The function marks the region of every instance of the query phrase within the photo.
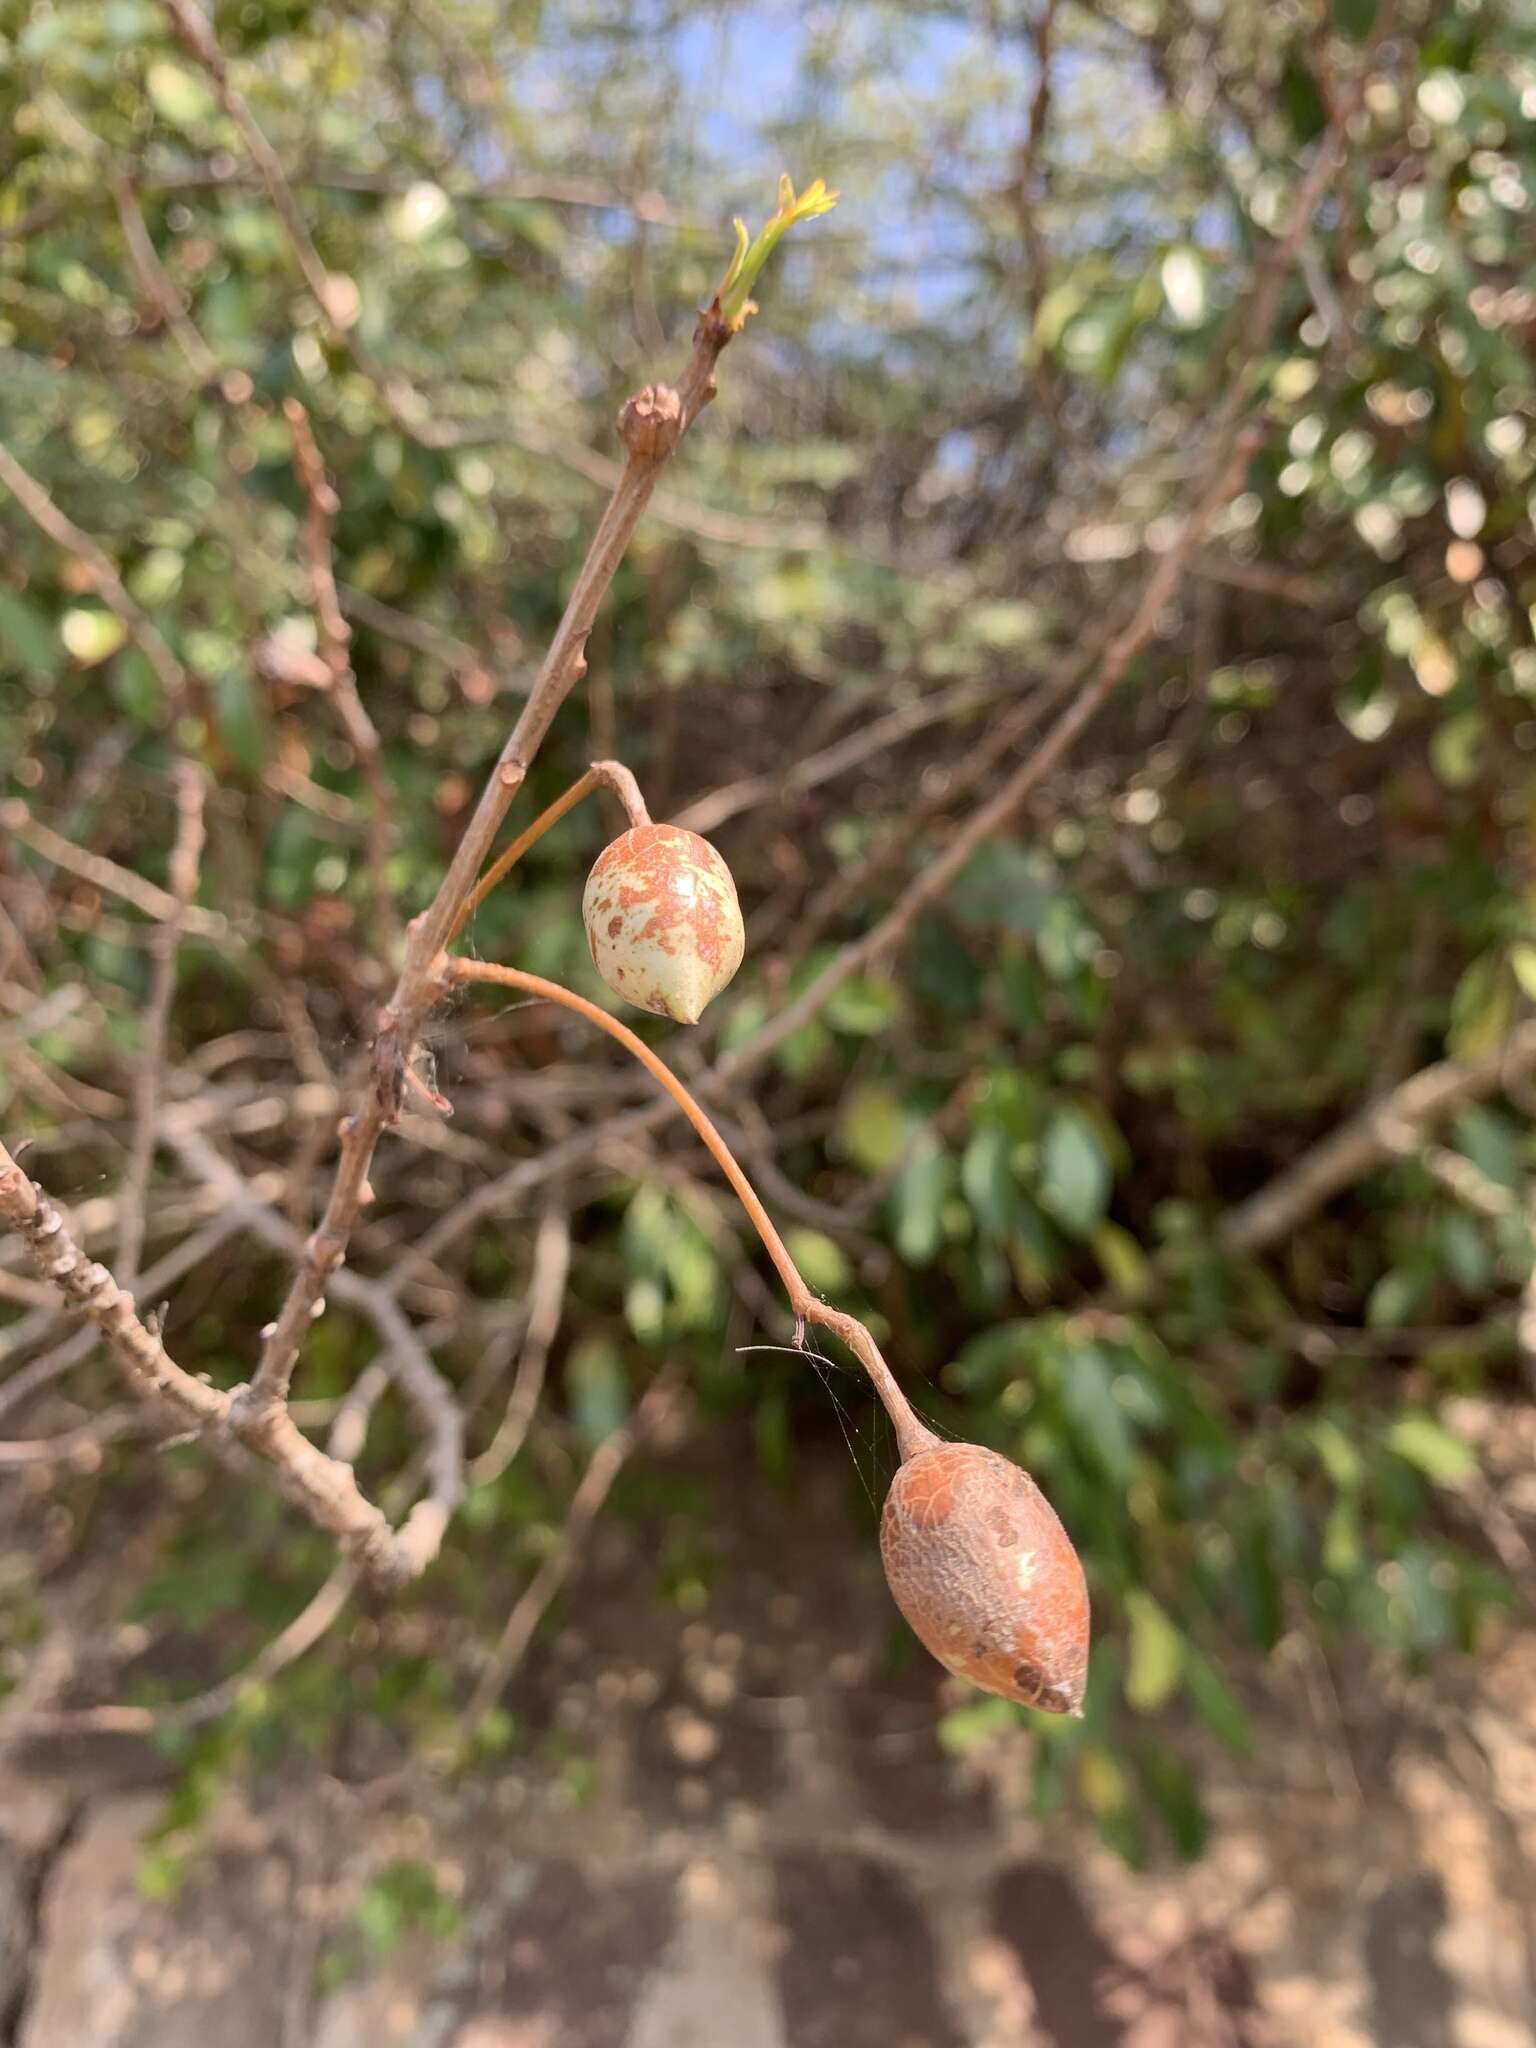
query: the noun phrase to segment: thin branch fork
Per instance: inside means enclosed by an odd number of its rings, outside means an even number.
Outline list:
[[[1098,649],[1098,662],[1041,743],[987,801],[963,820],[943,850],[871,929],[839,953],[805,990],[744,1043],[715,1061],[696,1081],[700,1093],[713,1099],[741,1082],[819,1011],[834,991],[902,937],[923,907],[941,894],[984,840],[1008,822],[1039,783],[1058,766],[1145,646],[1216,516],[1238,487],[1258,429],[1242,420],[1257,359],[1275,317],[1284,282],[1341,158],[1345,130],[1362,95],[1374,56],[1393,19],[1393,0],[1386,0],[1370,47],[1361,54],[1351,90],[1341,95],[1294,203],[1286,230],[1267,250],[1250,296],[1234,322],[1231,371],[1209,433],[1205,489],[1167,552],[1158,559],[1127,622]],[[589,1158],[606,1140],[655,1128],[665,1114],[660,1105],[644,1105],[611,1120],[602,1133],[579,1133],[488,1183],[426,1234],[418,1251],[435,1255],[482,1216]],[[1074,661],[1060,680],[1064,691],[1083,673]],[[1040,702],[1055,700],[1055,687]]]
[[[1536,1069],[1536,1019],[1521,1024],[1496,1045],[1473,1058],[1443,1060],[1421,1070],[1343,1124],[1273,1180],[1227,1214],[1219,1231],[1226,1250],[1250,1256],[1289,1235],[1303,1220],[1376,1167],[1417,1151],[1427,1130],[1467,1102],[1487,1098]]]
[[[363,1103],[343,1122],[341,1153],[328,1203],[240,1404],[248,1415],[274,1411],[285,1400],[304,1334],[331,1273],[341,1264],[359,1211],[369,1196],[367,1172],[380,1135],[399,1115],[405,1092],[405,1076],[421,1026],[441,993],[432,966],[453,933],[500,826],[562,702],[585,671],[585,645],[602,601],[665,464],[688,428],[715,394],[714,368],[733,331],[713,306],[700,316],[689,360],[678,388],[652,385],[628,400],[618,416],[618,431],[627,451],[622,475],[599,523],[568,603],[535,682],[430,906],[408,928],[406,955],[395,990],[381,1014],[374,1044],[371,1086]]]
[[[449,936],[451,942],[507,874],[546,832],[597,787],[606,787],[620,800],[631,828],[651,823],[649,811],[632,772],[619,761],[606,760],[595,762],[555,800],[510,844],[480,879],[459,910]]]
[[[457,958],[442,962],[443,975],[451,984],[489,983],[553,1001],[609,1034],[647,1070],[686,1117],[727,1178],[757,1232],[785,1288],[796,1322],[797,1342],[802,1341],[807,1323],[827,1328],[854,1353],[890,1417],[903,1458],[936,1440],[914,1413],[868,1328],[852,1315],[829,1306],[810,1290],[755,1190],[715,1125],[671,1069],[627,1025],[578,994],[542,977],[492,963]]]
[[[0,804],[0,829],[44,858],[108,894],[119,896],[152,920],[173,924],[185,935],[215,940],[226,938],[230,921],[222,914],[180,901],[174,890],[167,891],[104,856],[87,851],[34,818],[22,799],[9,799]]]
[[[568,1578],[586,1538],[624,1464],[643,1441],[660,1426],[680,1396],[682,1377],[676,1366],[665,1369],[645,1391],[631,1416],[597,1446],[573,1495],[558,1544],[547,1553],[510,1612],[502,1632],[459,1722],[460,1740],[471,1740],[513,1676],[542,1618]]]
[[[97,1328],[130,1391],[203,1439],[222,1460],[243,1475],[249,1468],[242,1451],[251,1451],[271,1465],[280,1489],[370,1577],[385,1587],[397,1585],[419,1573],[421,1541],[409,1523],[396,1533],[378,1508],[365,1498],[350,1468],[327,1455],[302,1435],[284,1407],[254,1418],[240,1414],[232,1395],[183,1370],[168,1354],[159,1336],[140,1319],[131,1298],[104,1267],[85,1258],[56,1207],[0,1144],[0,1220],[17,1230],[37,1272]]]

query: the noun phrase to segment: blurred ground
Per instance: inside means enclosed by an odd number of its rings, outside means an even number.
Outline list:
[[[144,1835],[161,1814],[164,1767],[138,1743],[36,1745],[0,1786],[0,2040],[9,2048],[699,2048],[1339,2048],[1521,2048],[1536,2017],[1536,1629],[1509,1626],[1490,1657],[1418,1682],[1336,1663],[1299,1634],[1244,1689],[1263,1739],[1247,1762],[1197,1746],[1214,1824],[1205,1858],[1132,1874],[1075,1822],[1039,1822],[1025,1808],[1028,1733],[1015,1727],[956,1758],[934,1739],[940,1711],[960,1694],[927,1662],[884,1675],[889,1612],[867,1536],[850,1525],[846,1463],[809,1459],[791,1497],[745,1483],[707,1607],[693,1618],[655,1608],[639,1535],[617,1520],[599,1529],[565,1626],[542,1638],[511,1699],[525,1730],[515,1757],[470,1781],[370,1780],[371,1731],[356,1730],[354,1783],[291,1763],[213,1819],[178,1897],[156,1902],[140,1890]],[[404,1923],[370,1946],[368,1888],[401,1869],[431,1870],[446,1921]],[[1516,1517],[1529,1510],[1530,1418],[1493,1415]]]

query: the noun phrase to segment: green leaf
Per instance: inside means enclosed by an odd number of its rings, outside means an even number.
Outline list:
[[[1041,1153],[1041,1198],[1061,1223],[1077,1235],[1087,1235],[1103,1214],[1111,1183],[1109,1164],[1093,1122],[1080,1110],[1069,1108],[1059,1111],[1048,1129]]]
[[[1202,1855],[1210,1828],[1200,1797],[1196,1778],[1188,1765],[1171,1748],[1158,1744],[1146,1746],[1139,1759],[1141,1783],[1160,1817],[1177,1853],[1188,1862]]]
[[[250,673],[243,665],[235,664],[225,668],[214,677],[211,694],[215,721],[220,735],[237,767],[252,781],[259,776],[268,756],[269,732],[264,708],[259,699]]]
[[[938,1725],[938,1739],[941,1747],[953,1755],[963,1755],[1005,1730],[1018,1725],[1017,1708],[1001,1698],[987,1698],[969,1703],[944,1715]]]
[[[1129,1792],[1125,1774],[1120,1764],[1108,1748],[1094,1743],[1084,1745],[1079,1753],[1078,1764],[1079,1787],[1086,1805],[1095,1816],[1103,1817],[1123,1809],[1128,1804]]]
[[[1017,599],[1000,599],[978,603],[967,608],[962,625],[966,638],[994,650],[1016,649],[1040,638],[1043,626],[1042,615],[1036,606]]]
[[[1272,1649],[1278,1641],[1283,1624],[1284,1612],[1281,1585],[1266,1518],[1254,1511],[1240,1527],[1236,1535],[1235,1585],[1246,1624],[1254,1641],[1266,1649]]]
[[[1401,1327],[1410,1322],[1423,1296],[1425,1285],[1424,1274],[1419,1270],[1394,1269],[1381,1277],[1373,1287],[1366,1303],[1366,1323],[1372,1329]]]
[[[855,1164],[868,1174],[884,1174],[898,1163],[911,1131],[912,1119],[904,1105],[888,1090],[873,1086],[856,1089],[845,1099],[837,1129],[842,1146]]]
[[[1364,1468],[1360,1454],[1338,1423],[1328,1418],[1321,1418],[1312,1425],[1311,1434],[1324,1468],[1335,1487],[1344,1490],[1352,1490],[1360,1485]]]
[[[848,1036],[873,1037],[885,1031],[900,1014],[902,1003],[901,992],[893,981],[855,978],[839,989],[823,1006],[822,1015],[830,1029]]]
[[[191,1868],[191,1858],[188,1854],[161,1847],[146,1850],[139,1859],[135,1873],[137,1889],[144,1898],[158,1904],[174,1902],[182,1888]]]
[[[1117,1297],[1128,1305],[1133,1305],[1145,1298],[1150,1280],[1150,1264],[1142,1248],[1129,1232],[1111,1221],[1103,1221],[1092,1231],[1091,1244],[1107,1282]]]
[[[980,1331],[966,1342],[945,1372],[945,1383],[987,1397],[993,1397],[1029,1360],[1032,1325],[1023,1321],[1012,1321],[990,1326]]]
[[[74,607],[63,613],[58,633],[66,650],[75,661],[85,668],[95,666],[120,650],[127,639],[127,629],[114,614],[94,607]]]
[[[1070,1350],[1061,1366],[1061,1402],[1085,1449],[1118,1485],[1131,1477],[1134,1461],[1134,1444],[1127,1416],[1115,1396],[1113,1375],[1101,1349],[1092,1343]]]
[[[1322,1547],[1322,1560],[1325,1571],[1339,1578],[1351,1578],[1360,1570],[1363,1560],[1363,1550],[1359,1512],[1354,1498],[1341,1496],[1329,1510],[1324,1527]]]
[[[793,1442],[787,1389],[780,1381],[757,1399],[753,1414],[753,1439],[758,1467],[770,1481],[778,1485],[786,1484],[793,1469]]]
[[[1520,941],[1510,949],[1509,964],[1524,994],[1531,1000],[1536,1001],[1536,945],[1528,941]]]
[[[1473,960],[1461,976],[1452,998],[1451,1021],[1448,1039],[1452,1051],[1461,1056],[1475,1056],[1487,1051],[1505,1035],[1512,1024],[1517,1000],[1517,984],[1504,955],[1490,951]]]
[[[217,102],[211,90],[197,74],[174,62],[162,59],[150,64],[145,81],[149,97],[158,114],[170,125],[183,130],[191,129],[208,120],[216,110]]]
[[[1124,1686],[1126,1700],[1137,1712],[1152,1713],[1167,1703],[1178,1686],[1183,1664],[1183,1637],[1158,1603],[1146,1592],[1133,1588],[1124,1599],[1131,1637]]]
[[[851,1282],[852,1272],[848,1259],[836,1242],[824,1232],[801,1226],[785,1231],[786,1245],[809,1286],[819,1293],[834,1295],[846,1289]]]
[[[0,666],[14,666],[41,679],[47,680],[57,674],[61,666],[57,640],[43,612],[26,600],[0,586]]]
[[[1185,1694],[1199,1716],[1225,1746],[1240,1756],[1250,1755],[1254,1747],[1253,1728],[1245,1709],[1210,1660],[1186,1640],[1183,1647],[1183,1680]]]
[[[1437,1219],[1435,1234],[1441,1259],[1458,1288],[1466,1295],[1476,1297],[1487,1287],[1493,1277],[1494,1255],[1485,1227],[1478,1219],[1462,1210],[1455,1210]]]
[[[1410,1410],[1400,1414],[1387,1432],[1386,1441],[1393,1451],[1438,1484],[1452,1485],[1469,1477],[1476,1470],[1476,1458],[1469,1446],[1425,1410]]]
[[[146,729],[154,729],[161,722],[165,709],[164,693],[159,680],[145,655],[137,646],[128,646],[114,662],[109,672],[109,682],[114,698],[135,722]]]
[[[981,1227],[997,1238],[1007,1237],[1019,1208],[1012,1167],[1013,1143],[1002,1129],[992,1124],[974,1132],[967,1146],[960,1169],[962,1189]]]
[[[1449,788],[1460,789],[1473,783],[1481,772],[1487,728],[1486,720],[1480,712],[1467,711],[1448,718],[1437,729],[1430,742],[1429,753],[1432,764],[1441,781]]]
[[[1370,34],[1376,18],[1378,0],[1332,0],[1331,11],[1335,28],[1348,40],[1357,44],[1365,42]]]
[[[907,1264],[922,1267],[934,1259],[942,1239],[943,1206],[954,1185],[954,1163],[937,1138],[926,1130],[914,1141],[908,1161],[894,1183],[891,1198],[895,1221],[895,1242],[899,1254]]]
[[[1513,1125],[1508,1117],[1481,1105],[1475,1105],[1461,1111],[1454,1122],[1455,1143],[1487,1178],[1512,1191],[1520,1187],[1522,1171],[1520,1148]]]
[[[1280,79],[1279,98],[1296,140],[1303,144],[1315,141],[1326,125],[1327,115],[1325,106],[1312,72],[1300,50],[1294,46],[1287,54]]]
[[[590,1446],[599,1444],[623,1425],[630,1411],[630,1393],[617,1347],[606,1337],[592,1336],[576,1344],[565,1366],[565,1380],[572,1417],[583,1440]]]
[[[780,177],[777,210],[754,239],[749,240],[745,224],[739,217],[734,223],[737,241],[734,255],[716,291],[722,317],[731,328],[738,330],[753,307],[749,295],[767,259],[783,234],[797,222],[813,219],[833,209],[839,194],[829,191],[820,177],[797,196],[788,175]]]

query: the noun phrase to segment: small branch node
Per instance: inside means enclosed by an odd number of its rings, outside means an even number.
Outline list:
[[[634,461],[653,464],[662,462],[669,456],[683,431],[684,421],[683,403],[677,391],[668,385],[649,385],[626,401],[618,414],[617,429],[620,438]]]

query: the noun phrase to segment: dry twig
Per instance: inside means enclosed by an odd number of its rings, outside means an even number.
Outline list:
[[[328,477],[306,409],[291,396],[282,407],[292,440],[294,470],[305,498],[306,514],[301,528],[302,546],[316,626],[319,656],[328,680],[326,691],[370,798],[367,847],[375,942],[383,952],[393,938],[393,901],[388,884],[387,860],[394,839],[393,794],[383,767],[380,737],[363,703],[351,661],[350,632],[339,597],[332,555],[332,532],[341,503]]]
[[[175,990],[182,923],[197,889],[204,830],[205,777],[197,765],[185,759],[176,768],[177,829],[167,873],[176,913],[158,926],[154,936],[154,968],[134,1089],[134,1123],[128,1164],[123,1180],[116,1266],[121,1285],[132,1288],[147,1234],[145,1209],[156,1138],[166,1052],[166,1031]]]
[[[646,1389],[631,1416],[597,1446],[574,1493],[557,1543],[548,1551],[509,1614],[500,1637],[478,1681],[460,1722],[461,1741],[469,1742],[496,1703],[517,1668],[539,1624],[571,1572],[585,1540],[621,1469],[635,1450],[662,1423],[679,1394],[682,1373],[669,1367]]]
[[[1536,1068],[1536,1022],[1525,1022],[1490,1050],[1471,1058],[1446,1060],[1424,1068],[1335,1130],[1271,1182],[1226,1214],[1219,1231],[1227,1250],[1250,1256],[1290,1235],[1300,1222],[1376,1167],[1417,1148],[1426,1129],[1465,1103],[1487,1097]]]
[[[190,710],[194,694],[191,677],[142,608],[130,596],[109,559],[97,543],[60,510],[44,487],[28,472],[4,443],[0,443],[0,480],[37,527],[80,566],[89,583],[139,646],[175,710]]]

